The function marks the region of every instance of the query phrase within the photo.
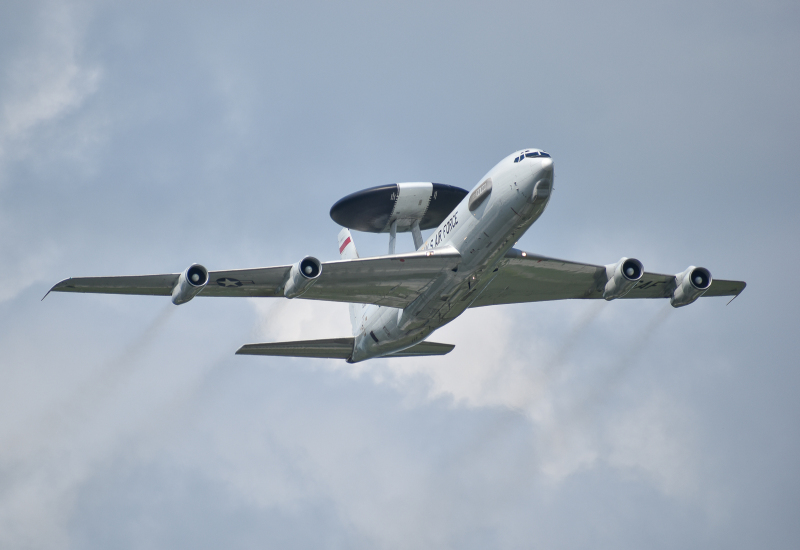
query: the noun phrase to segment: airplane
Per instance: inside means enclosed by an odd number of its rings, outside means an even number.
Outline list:
[[[522,149],[497,163],[470,191],[434,182],[409,182],[379,186],[353,193],[335,203],[330,212],[332,219],[344,227],[337,237],[341,260],[324,262],[308,255],[295,264],[263,268],[210,271],[198,263],[177,274],[68,278],[56,284],[50,291],[171,296],[174,305],[186,304],[196,296],[284,297],[349,303],[352,337],[317,340],[245,344],[235,353],[245,355],[339,358],[353,364],[370,359],[448,354],[455,346],[426,340],[435,330],[457,318],[465,309],[493,305],[568,299],[600,299],[669,298],[672,307],[683,307],[705,296],[738,296],[746,286],[744,281],[713,280],[707,268],[692,266],[674,276],[647,272],[638,259],[626,257],[607,265],[595,265],[546,257],[516,249],[512,246],[543,213],[553,193],[554,169],[552,156],[542,149]],[[359,258],[351,230],[389,234],[388,255]],[[415,252],[395,253],[397,232],[412,232]],[[435,229],[425,240],[422,230]]]

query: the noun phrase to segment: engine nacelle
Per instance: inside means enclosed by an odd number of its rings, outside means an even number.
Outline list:
[[[630,291],[642,278],[644,271],[642,263],[636,259],[623,257],[615,264],[606,265],[607,282],[604,288],[603,294],[603,298],[608,301],[622,297]]]
[[[669,301],[673,307],[681,307],[692,303],[704,294],[712,284],[712,278],[710,273],[706,268],[691,266],[675,276],[676,287]]]
[[[188,302],[204,288],[208,282],[209,278],[208,270],[203,266],[199,264],[193,264],[180,274],[179,278],[172,292],[172,301],[175,305],[179,305]]]
[[[292,266],[284,286],[284,295],[288,298],[294,298],[300,296],[310,288],[317,280],[321,274],[322,270],[321,262],[318,259],[308,256]]]

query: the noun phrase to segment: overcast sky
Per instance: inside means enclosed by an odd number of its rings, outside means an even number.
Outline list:
[[[798,548],[800,544],[800,306],[796,280],[800,271],[798,154],[800,144],[800,5],[796,2],[577,3],[477,2],[327,3],[37,2],[0,2],[0,548],[123,548]],[[710,298],[674,311],[665,300],[523,304],[471,310],[431,337],[457,346],[447,357],[345,362],[234,356],[243,343],[349,336],[347,306],[298,300],[198,299],[176,308],[167,298],[54,294],[39,302],[51,285],[69,276],[178,272],[194,261],[216,270],[286,264],[310,253],[325,261],[338,258],[331,204],[353,191],[394,181],[434,181],[470,188],[502,157],[529,146],[552,153],[557,177],[550,207],[517,245],[531,252],[601,264],[636,256],[650,272],[678,273],[690,265],[705,266],[715,278],[747,280],[747,290],[727,307],[725,298]],[[361,256],[386,252],[387,237],[354,234]],[[411,236],[401,235],[397,250],[411,250]]]

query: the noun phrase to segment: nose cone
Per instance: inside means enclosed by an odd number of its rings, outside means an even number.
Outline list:
[[[554,176],[553,162],[551,158],[547,157],[543,157],[538,159],[534,159],[531,168],[533,175],[532,181],[533,187],[529,201],[535,203],[542,200],[545,204],[548,202],[552,188]]]
[[[547,180],[552,182],[554,171],[552,158],[543,157],[535,160],[531,164],[531,168],[533,176],[533,181],[537,182],[541,180]]]

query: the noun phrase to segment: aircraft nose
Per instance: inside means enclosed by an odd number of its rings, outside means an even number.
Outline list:
[[[534,182],[544,179],[552,180],[553,176],[553,162],[551,158],[547,157],[542,157],[535,160],[531,167],[533,175]]]
[[[554,178],[553,162],[550,157],[541,157],[532,160],[531,167],[532,177],[530,184],[532,188],[530,191],[530,202],[535,202],[539,200],[546,202],[549,200],[551,190]]]

